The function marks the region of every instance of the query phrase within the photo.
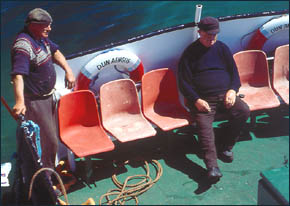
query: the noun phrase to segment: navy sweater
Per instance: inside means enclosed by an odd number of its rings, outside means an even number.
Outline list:
[[[220,41],[218,41],[212,46],[208,48],[202,45],[198,39],[186,48],[182,55],[179,63],[178,74],[178,78],[179,88],[181,92],[187,100],[191,102],[195,102],[199,98],[210,96],[213,96],[226,93],[230,89],[234,89],[237,93],[241,85],[239,76],[236,65],[230,50],[225,44]]]
[[[24,31],[18,34],[12,48],[11,55],[12,65],[12,69],[11,76],[19,74],[23,75],[24,81],[24,91],[26,95],[35,96],[41,96],[50,92],[54,87],[56,80],[56,72],[53,65],[52,55],[59,49],[59,46],[48,39],[49,38],[42,39],[42,41],[38,41],[32,38],[30,34],[24,30]]]

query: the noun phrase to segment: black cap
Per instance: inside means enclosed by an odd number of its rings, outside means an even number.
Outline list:
[[[27,17],[25,23],[36,23],[43,24],[48,23],[48,24],[52,22],[52,18],[48,12],[40,8],[36,8],[34,9],[29,12]]]
[[[198,27],[202,30],[209,34],[215,34],[219,33],[220,29],[219,28],[219,23],[218,19],[217,19],[213,17],[206,17],[202,19],[201,20],[198,24]]]

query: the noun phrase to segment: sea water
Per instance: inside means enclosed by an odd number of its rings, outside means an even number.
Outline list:
[[[11,108],[14,104],[14,96],[9,74],[11,69],[10,56],[10,48],[17,32],[22,29],[24,21],[28,12],[34,8],[40,7],[47,10],[51,15],[53,19],[52,30],[50,34],[50,38],[59,45],[62,52],[66,55],[72,54],[97,47],[102,47],[112,42],[116,42],[128,39],[135,36],[172,26],[188,23],[193,21],[195,12],[195,7],[198,3],[203,5],[202,17],[207,16],[212,16],[216,17],[258,12],[267,11],[277,11],[289,8],[289,1],[1,1],[1,94],[6,100]],[[16,149],[15,136],[16,123],[11,117],[2,104],[1,107],[1,163],[10,161],[11,156]]]

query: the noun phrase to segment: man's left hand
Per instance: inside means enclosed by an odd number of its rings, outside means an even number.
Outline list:
[[[71,72],[66,72],[65,77],[65,87],[69,89],[72,89],[75,85],[75,81],[76,81],[73,73]]]
[[[75,85],[75,77],[73,73],[71,68],[70,67],[63,54],[58,50],[54,53],[53,58],[54,62],[58,64],[65,72],[65,87],[69,89],[72,89]]]
[[[225,96],[225,98],[224,103],[226,108],[228,109],[232,107],[235,103],[236,99],[236,93],[235,91],[231,89],[232,90],[228,90]]]

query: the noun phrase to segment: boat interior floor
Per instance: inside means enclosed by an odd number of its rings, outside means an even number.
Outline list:
[[[284,106],[277,109],[257,113],[256,120],[256,124],[252,125],[249,118],[247,125],[240,138],[233,149],[234,155],[234,161],[231,163],[224,163],[218,159],[218,164],[223,176],[217,183],[209,183],[206,178],[206,168],[199,154],[198,140],[195,127],[191,125],[165,132],[157,129],[157,133],[154,137],[140,140],[123,143],[114,140],[115,150],[94,156],[90,156],[90,176],[87,180],[87,162],[80,158],[76,158],[76,170],[73,174],[77,180],[67,189],[69,204],[81,204],[91,197],[98,204],[101,196],[116,187],[111,178],[114,173],[121,183],[129,176],[141,174],[142,175],[146,173],[144,163],[146,160],[149,164],[150,174],[154,180],[156,173],[156,166],[149,163],[153,160],[157,160],[160,164],[163,170],[162,176],[149,190],[138,196],[139,204],[144,205],[219,205],[256,205],[258,201],[258,183],[261,178],[261,172],[284,167],[289,167],[289,106]],[[227,125],[227,121],[215,121],[214,128],[217,135],[223,137],[223,130]],[[125,203],[129,205],[135,205],[135,200],[133,199]],[[63,195],[60,199],[64,200]]]
[[[85,161],[77,158],[77,168],[75,175],[79,180],[75,185],[71,186],[68,192],[68,198],[71,203],[80,204],[91,196],[97,203],[101,195],[116,187],[111,178],[112,174],[116,174],[121,183],[129,176],[140,174],[145,174],[144,165],[144,161],[157,160],[161,165],[163,169],[163,174],[153,187],[138,197],[140,205],[161,205],[168,204],[173,205],[212,204],[216,205],[220,204],[227,205],[250,205],[257,204],[258,182],[261,178],[260,173],[264,171],[288,166],[289,152],[289,109],[286,107],[281,109],[258,113],[256,117],[256,123],[253,127],[249,121],[239,140],[233,149],[234,155],[234,161],[230,164],[217,160],[223,176],[220,180],[214,184],[209,183],[205,177],[206,173],[205,166],[199,154],[198,140],[194,126],[187,126],[167,132],[160,131],[159,129],[155,137],[124,143],[119,143],[115,140],[116,147],[114,151],[91,157],[91,167],[92,173],[89,182],[83,181],[84,175]],[[219,121],[214,123],[214,128],[217,136],[223,137],[223,130],[227,126],[227,121]],[[151,171],[152,178],[154,179],[155,169],[153,165],[149,164]],[[134,199],[125,204],[135,204]]]

